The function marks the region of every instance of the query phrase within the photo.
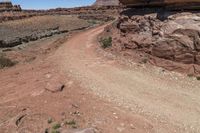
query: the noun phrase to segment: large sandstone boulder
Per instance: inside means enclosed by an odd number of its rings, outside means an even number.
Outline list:
[[[116,27],[118,27],[114,35],[113,33],[113,45],[114,49],[122,50],[120,52],[133,50],[133,54],[135,50],[136,51],[142,52],[146,54],[149,54],[154,61],[154,64],[163,64],[160,66],[164,67],[166,66],[171,69],[177,69],[183,66],[189,70],[186,66],[191,67],[191,65],[195,65],[194,66],[195,71],[192,71],[200,74],[200,67],[196,67],[200,64],[200,15],[199,13],[178,13],[172,14],[168,13],[167,17],[164,21],[159,19],[155,13],[147,13],[131,15],[124,14],[120,16]],[[170,63],[159,63],[159,61],[163,61],[174,62],[169,64]]]

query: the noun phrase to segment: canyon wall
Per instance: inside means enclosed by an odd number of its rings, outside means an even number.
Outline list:
[[[93,4],[96,6],[108,6],[113,5],[111,6],[115,5],[119,5],[119,0],[95,0],[97,1]]]
[[[0,12],[11,11],[21,11],[21,9],[20,5],[14,5],[10,2],[0,2]]]

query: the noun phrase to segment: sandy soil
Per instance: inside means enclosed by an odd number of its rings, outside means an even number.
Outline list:
[[[200,100],[199,82],[192,78],[185,77],[180,74],[164,71],[159,68],[132,63],[114,56],[100,49],[96,41],[97,36],[103,31],[105,25],[74,35],[69,40],[62,44],[59,48],[41,56],[32,62],[27,64],[21,64],[9,69],[5,69],[0,72],[0,132],[4,133],[17,132],[23,133],[34,132],[44,132],[47,127],[49,131],[55,122],[59,122],[63,126],[59,129],[74,129],[68,125],[64,125],[65,121],[74,119],[78,128],[83,128],[94,127],[98,132],[107,133],[118,133],[116,132],[130,133],[134,132],[139,133],[171,133],[176,132],[181,133],[185,132],[190,133],[196,133],[200,132],[199,124],[200,110],[199,106]],[[53,123],[48,124],[48,118],[53,118]],[[64,90],[58,90],[61,85],[65,85]]]
[[[160,68],[153,67],[131,63],[131,67],[123,65],[119,65],[119,62],[111,55],[98,49],[96,42],[97,35],[103,31],[104,26],[85,32],[75,36],[63,45],[55,54],[57,57],[61,57],[58,63],[60,66],[78,80],[82,81],[83,86],[91,89],[96,94],[131,110],[135,113],[139,114],[147,119],[154,129],[154,132],[160,132],[164,133],[173,132],[200,132],[200,127],[199,129],[200,121],[199,103],[200,101],[199,96],[200,92],[199,89],[200,85],[198,81],[192,78],[191,79],[180,74],[164,71]],[[108,59],[102,58],[103,53]]]
[[[118,106],[96,96],[88,89],[81,86],[81,82],[72,77],[69,73],[65,73],[65,69],[60,69],[60,65],[57,61],[62,58],[57,56],[57,52],[63,48],[59,47],[69,38],[65,35],[39,41],[33,42],[29,45],[22,47],[20,51],[14,50],[9,52],[9,58],[19,57],[15,60],[21,61],[19,64],[11,68],[7,68],[0,70],[0,133],[12,133],[16,132],[25,133],[44,133],[47,129],[50,133],[53,127],[56,123],[60,123],[62,127],[58,130],[72,131],[75,130],[74,128],[80,129],[89,128],[95,129],[97,133],[137,132],[140,133],[146,132],[154,130],[151,124],[145,119],[139,115],[125,111]],[[75,125],[64,124],[73,120],[75,121]],[[62,85],[66,85],[62,91],[58,89]],[[51,123],[47,122],[50,120],[52,121]],[[29,60],[33,58],[34,56],[34,60]]]

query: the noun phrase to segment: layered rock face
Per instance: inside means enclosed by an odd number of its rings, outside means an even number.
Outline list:
[[[21,9],[20,5],[14,5],[10,2],[0,2],[0,12],[9,11],[21,11]]]
[[[24,10],[20,12],[19,11],[1,12],[0,13],[0,22],[11,21],[20,19],[29,18],[35,16],[52,15],[58,14],[61,15],[77,15],[84,19],[97,19],[105,21],[112,19],[119,14],[118,12],[119,8],[116,6],[90,6],[86,7],[68,8],[60,8],[45,10]]]
[[[182,71],[193,73],[200,74],[200,24],[199,26],[200,20],[200,13],[168,13],[162,14],[162,18],[164,14],[166,18],[164,21],[160,20],[160,16],[155,13],[140,13],[142,12],[130,15],[125,14],[120,17],[117,26],[118,31],[113,37],[114,42],[113,43],[113,47],[119,51],[133,50],[132,52],[138,51],[145,54],[149,55],[151,59],[151,63],[170,69],[177,69],[182,68],[181,72]]]
[[[190,6],[192,4],[196,4],[200,3],[199,0],[148,0],[150,1],[146,0],[119,0],[122,4],[127,5],[148,5],[146,4],[151,5],[155,6],[154,5],[158,6],[161,5],[159,6],[165,5],[174,4],[174,6],[178,6],[176,5],[183,6],[187,5]]]
[[[115,6],[119,5],[119,0],[95,0],[97,1],[93,4],[96,6]]]

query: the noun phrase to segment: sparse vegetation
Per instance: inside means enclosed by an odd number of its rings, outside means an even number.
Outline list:
[[[77,125],[72,125],[72,128],[76,129],[77,127]]]
[[[48,119],[48,124],[51,124],[53,121],[53,119],[51,118]]]
[[[148,58],[142,58],[141,63],[146,64],[148,62]]]
[[[49,133],[49,129],[47,127],[44,132],[45,133]]]
[[[200,81],[200,76],[197,76],[196,79]]]
[[[102,48],[104,48],[104,49],[109,47],[112,46],[112,37],[108,37],[106,38],[101,38],[100,41]]]
[[[0,55],[0,69],[1,69],[5,67],[10,67],[14,66],[17,62],[14,62],[10,60],[10,59],[5,57],[2,55]]]
[[[71,121],[66,121],[65,124],[68,125],[76,125],[76,121],[74,120],[69,120]]]
[[[37,58],[35,57],[31,57],[27,59],[26,58],[25,62],[29,62],[28,63],[33,61]]]
[[[191,78],[195,76],[192,74],[187,74],[187,76]]]
[[[60,123],[56,123],[52,126],[52,130],[53,128],[55,130],[60,128],[61,127]]]
[[[88,20],[87,22],[90,24],[95,25],[99,23],[97,20]]]
[[[66,120],[65,125],[68,125],[72,127],[70,128],[77,128],[77,124],[75,120],[69,120],[71,121],[67,121]]]
[[[51,133],[60,133],[60,131],[54,130],[52,130]]]

